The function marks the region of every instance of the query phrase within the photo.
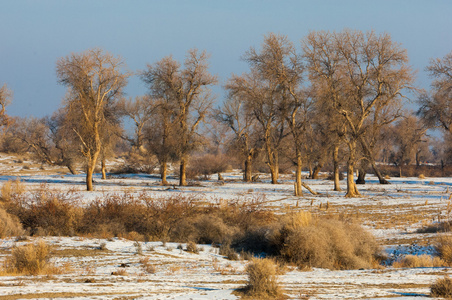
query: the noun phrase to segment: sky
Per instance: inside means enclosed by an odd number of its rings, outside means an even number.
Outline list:
[[[379,33],[387,32],[408,51],[411,66],[417,71],[417,87],[428,89],[431,82],[424,70],[431,58],[440,58],[452,51],[452,1],[448,0],[355,0],[297,0],[226,0],[220,1],[210,0],[145,0],[0,0],[0,86],[5,83],[14,93],[13,101],[7,109],[8,115],[25,117],[44,117],[58,110],[66,89],[58,83],[55,70],[56,62],[59,58],[95,47],[99,47],[124,59],[128,71],[137,72],[145,69],[147,64],[155,62],[169,55],[182,62],[188,49],[196,48],[210,52],[210,71],[221,79],[219,86],[214,88],[218,105],[224,100],[224,92],[221,86],[233,73],[240,74],[248,70],[247,64],[240,59],[251,46],[259,48],[265,34],[272,32],[285,35],[300,49],[301,39],[311,31],[323,30],[340,31],[346,28],[366,31],[373,30]],[[147,93],[146,87],[136,75],[129,80],[126,92],[129,98]]]

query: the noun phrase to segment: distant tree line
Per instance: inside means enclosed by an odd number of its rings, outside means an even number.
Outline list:
[[[437,163],[443,167],[450,162],[452,122],[452,52],[441,59],[433,59],[427,69],[433,81],[429,92],[414,87],[414,73],[408,62],[407,51],[391,39],[389,34],[346,30],[339,32],[313,31],[296,46],[284,35],[268,33],[259,48],[251,48],[241,57],[250,67],[244,74],[232,74],[224,86],[226,96],[222,104],[216,106],[210,88],[218,83],[218,78],[209,72],[209,53],[195,49],[188,50],[184,62],[178,62],[170,55],[148,66],[137,73],[147,87],[148,93],[134,99],[125,97],[124,90],[132,73],[124,70],[124,60],[98,48],[60,58],[56,64],[57,81],[68,89],[61,107],[50,116],[41,119],[9,117],[5,109],[12,98],[12,93],[5,84],[0,90],[0,119],[2,152],[32,152],[41,162],[67,167],[74,175],[81,167],[86,174],[87,191],[93,190],[93,174],[98,166],[106,179],[106,161],[115,156],[123,156],[130,171],[151,172],[158,168],[163,185],[167,185],[168,167],[178,164],[179,185],[187,185],[187,174],[206,175],[223,172],[230,164],[242,168],[244,182],[253,181],[255,170],[270,172],[272,184],[278,183],[280,171],[295,171],[294,194],[300,196],[304,187],[314,193],[302,179],[302,170],[309,170],[309,178],[317,178],[319,171],[327,167],[334,182],[334,190],[340,191],[341,168],[347,172],[347,198],[359,195],[357,184],[365,183],[366,172],[372,170],[382,184],[388,183],[380,167],[387,165],[397,166],[402,177],[404,167],[414,163],[418,166],[427,161]],[[416,113],[403,107],[405,98],[416,99],[420,108]],[[426,132],[434,127],[443,130],[443,139],[432,138]],[[125,131],[125,122],[133,127],[132,132]]]

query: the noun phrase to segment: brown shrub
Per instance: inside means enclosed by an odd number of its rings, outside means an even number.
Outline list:
[[[191,241],[187,243],[186,247],[186,251],[192,253],[198,254],[200,251],[200,250],[197,246],[193,241]]]
[[[225,155],[219,154],[216,155],[212,154],[204,154],[204,155],[193,157],[190,162],[187,168],[186,173],[187,178],[194,179],[198,177],[203,176],[205,180],[209,178],[207,177],[212,174],[224,172],[228,169],[229,164],[228,159]]]
[[[224,223],[223,219],[216,215],[211,215],[203,214],[196,221],[194,225],[196,229],[196,241],[201,244],[219,244],[232,241],[233,236],[239,232],[239,228],[233,225],[228,225]]]
[[[18,218],[17,217],[7,213],[4,209],[0,208],[0,238],[3,238],[9,236],[19,236],[23,234],[24,232],[21,224]]]
[[[367,268],[371,267],[379,251],[378,244],[372,235],[365,231],[359,226],[353,224],[349,224],[336,220],[326,219],[308,223],[293,223],[293,217],[291,223],[284,224],[280,230],[273,236],[273,241],[279,249],[281,255],[288,261],[296,264],[302,267],[319,267],[333,269],[350,269]]]
[[[250,264],[246,267],[245,273],[246,272],[248,276],[248,283],[245,294],[250,297],[254,299],[274,299],[281,298],[283,294],[280,286],[277,280],[277,273],[275,263],[270,259],[253,259]]]
[[[431,288],[431,296],[434,297],[438,297],[451,298],[452,296],[452,280],[447,276],[444,277],[444,278],[436,280],[436,282],[435,283],[431,285],[430,290]]]
[[[17,195],[16,193],[8,206],[8,212],[17,216],[20,220],[24,228],[30,231],[31,236],[39,233],[49,235],[65,235],[70,236],[76,234],[78,225],[82,215],[82,209],[73,204],[77,199],[72,190],[64,193],[50,190],[43,184],[38,191],[32,194],[31,199],[23,195]]]
[[[150,262],[149,257],[144,257],[140,259],[139,263],[141,263],[143,271],[149,274],[155,274],[157,270],[155,266]]]
[[[450,264],[452,263],[452,238],[451,234],[446,236],[441,236],[438,240],[437,244],[435,245],[436,249],[439,254],[439,257],[447,263]]]
[[[393,267],[396,268],[410,268],[431,267],[438,267],[445,266],[448,264],[440,258],[438,257],[433,257],[429,255],[425,254],[417,256],[418,255],[407,255],[400,260],[393,263]]]
[[[33,275],[44,274],[49,268],[53,268],[51,264],[49,264],[50,254],[50,248],[44,241],[40,241],[36,244],[28,244],[23,246],[15,247],[12,250],[11,256],[6,259],[5,263],[6,271],[9,273]]]
[[[22,182],[21,184],[20,178],[15,180],[9,180],[2,185],[0,202],[2,202],[6,203],[10,202],[15,195],[21,195],[26,191],[25,186]]]

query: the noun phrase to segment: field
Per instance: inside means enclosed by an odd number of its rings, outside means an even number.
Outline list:
[[[374,235],[382,246],[388,265],[410,254],[436,255],[435,244],[438,236],[445,233],[417,233],[418,229],[437,222],[450,220],[452,211],[450,202],[452,178],[390,178],[391,185],[380,185],[375,177],[369,175],[366,185],[359,185],[362,198],[344,198],[345,191],[337,192],[332,191],[332,182],[326,179],[304,181],[320,195],[313,196],[306,191],[302,198],[292,196],[293,182],[291,175],[281,175],[280,184],[271,185],[268,175],[261,174],[260,181],[247,184],[240,181],[242,175],[238,170],[223,174],[224,180],[219,183],[214,175],[210,180],[196,181],[185,187],[177,187],[177,178],[169,178],[175,186],[160,186],[158,176],[138,174],[110,175],[105,181],[95,176],[95,192],[85,192],[84,175],[69,175],[63,170],[43,168],[26,161],[13,162],[11,157],[2,156],[2,169],[1,184],[19,177],[28,194],[40,189],[70,191],[82,206],[111,195],[125,192],[137,195],[143,192],[153,197],[168,198],[189,195],[203,200],[204,204],[219,205],[226,202],[258,202],[261,206],[278,214],[303,210],[308,211],[315,215],[350,219],[364,227]],[[15,246],[44,241],[52,247],[52,263],[58,271],[34,276],[3,273],[0,279],[0,299],[240,299],[236,290],[246,285],[248,279],[244,271],[247,260],[229,260],[213,245],[197,245],[199,253],[188,252],[186,243],[134,240],[133,237],[34,236],[20,239],[8,238],[0,239],[0,260],[5,261]],[[301,269],[291,265],[284,265],[278,279],[288,299],[384,299],[388,298],[413,299],[429,298],[431,284],[437,279],[452,273],[449,267],[397,268],[393,266],[380,266],[372,269],[352,270],[332,270],[316,268]],[[345,190],[345,181],[340,182]]]

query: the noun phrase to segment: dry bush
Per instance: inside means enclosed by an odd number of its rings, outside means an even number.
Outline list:
[[[20,222],[18,218],[15,216],[7,213],[4,209],[0,208],[0,238],[3,238],[9,236],[18,236],[23,235],[24,231]]]
[[[252,297],[254,299],[275,299],[282,298],[283,295],[282,290],[277,280],[277,272],[275,264],[273,260],[269,259],[253,259],[250,264],[246,267],[245,273],[246,272],[248,276],[248,284],[245,289],[245,293],[248,297]]]
[[[418,255],[407,255],[400,260],[393,263],[393,267],[396,268],[410,268],[431,267],[438,267],[445,266],[448,264],[440,258],[438,257],[433,257],[429,255],[425,254],[417,256]]]
[[[50,248],[44,241],[40,241],[36,244],[28,244],[23,246],[15,247],[12,250],[11,256],[7,257],[5,264],[5,268],[8,273],[16,274],[39,275],[37,274],[51,273],[48,271],[54,269],[52,265],[49,263],[50,255]]]
[[[8,203],[15,197],[13,196],[21,195],[26,191],[25,184],[21,183],[20,179],[17,178],[16,180],[9,180],[2,185],[0,202]]]
[[[196,229],[196,241],[201,244],[221,244],[226,242],[230,242],[234,236],[239,232],[239,228],[233,225],[227,225],[222,218],[216,215],[207,214],[203,214],[196,221],[194,225]]]
[[[198,254],[200,251],[200,250],[197,246],[193,241],[191,241],[187,243],[186,247],[186,251],[192,253]]]
[[[236,261],[239,260],[239,256],[235,251],[229,244],[224,244],[220,246],[219,250],[219,254],[225,256],[227,259]]]
[[[155,265],[154,265],[150,262],[149,257],[144,257],[140,259],[139,263],[141,263],[143,271],[149,274],[154,274],[156,273],[156,269]]]
[[[450,221],[445,221],[443,222],[435,223],[427,225],[426,227],[420,228],[415,231],[418,233],[431,233],[446,232],[450,232],[452,228],[452,222]]]
[[[435,283],[431,285],[430,290],[431,288],[431,296],[434,297],[452,298],[452,280],[447,276],[444,277],[444,278],[436,280],[436,282]]]
[[[158,161],[154,156],[148,155],[142,155],[138,153],[134,152],[130,152],[129,154],[125,156],[123,165],[118,166],[109,173],[116,174],[122,174],[143,173],[150,174],[156,169],[158,165]]]
[[[190,163],[186,171],[186,176],[191,179],[193,179],[202,176],[206,179],[208,179],[208,176],[212,174],[224,172],[228,169],[229,165],[228,161],[229,161],[228,157],[220,154],[216,155],[212,154],[204,154],[204,155],[196,157],[191,158]]]
[[[450,264],[452,263],[452,238],[451,234],[446,236],[441,236],[435,246],[440,258],[447,263]]]
[[[117,270],[111,273],[111,275],[116,276],[126,276],[128,275],[127,271],[123,268],[118,268]]]
[[[290,223],[283,224],[282,228],[273,235],[273,242],[279,250],[281,255],[289,262],[294,263],[302,267],[317,267],[333,269],[348,269],[371,268],[379,251],[379,247],[374,237],[357,225],[349,224],[336,220],[325,219],[306,222],[303,218],[297,223],[297,218],[290,218]]]
[[[8,206],[8,212],[17,216],[25,229],[29,230],[31,235],[41,234],[52,235],[63,235],[70,236],[76,234],[83,210],[72,203],[78,200],[73,191],[64,192],[60,192],[49,190],[44,184],[38,191],[32,194],[31,199],[23,195],[15,195]]]

